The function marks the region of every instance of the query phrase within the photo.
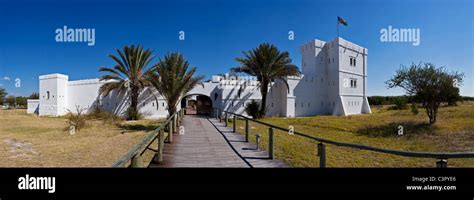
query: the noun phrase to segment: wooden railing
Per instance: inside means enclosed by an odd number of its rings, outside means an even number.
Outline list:
[[[177,129],[181,123],[184,116],[184,109],[181,109],[169,118],[156,129],[148,133],[144,139],[139,143],[134,146],[124,155],[111,166],[114,167],[130,167],[134,168],[139,167],[145,167],[141,165],[143,152],[144,153],[156,139],[158,140],[157,145],[158,143],[157,149],[154,156],[154,162],[159,164],[163,162],[163,150],[165,142],[170,143],[172,142],[172,133],[177,132]]]
[[[285,128],[280,127],[264,122],[254,119],[238,114],[226,111],[222,111],[216,108],[213,112],[213,117],[222,121],[222,115],[224,115],[225,126],[229,125],[228,124],[229,115],[233,118],[232,122],[233,132],[236,132],[236,122],[237,118],[245,119],[245,141],[249,142],[249,120],[269,127],[269,139],[268,144],[269,158],[273,160],[274,154],[274,133],[273,129],[277,129],[286,132],[291,132],[295,135],[319,142],[317,146],[317,155],[320,161],[320,167],[326,167],[326,144],[330,144],[332,145],[376,152],[407,157],[430,158],[437,159],[436,163],[436,167],[441,168],[445,168],[448,166],[447,159],[452,158],[474,158],[474,152],[418,152],[395,150],[381,148],[360,144],[335,141],[321,138],[309,135]]]

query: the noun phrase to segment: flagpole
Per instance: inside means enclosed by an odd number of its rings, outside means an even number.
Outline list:
[[[337,36],[339,39],[339,20],[337,20]]]

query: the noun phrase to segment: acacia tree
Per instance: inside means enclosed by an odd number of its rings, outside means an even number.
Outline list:
[[[149,85],[148,75],[152,73],[151,69],[148,65],[154,57],[151,54],[153,50],[145,49],[141,46],[136,46],[132,45],[131,47],[125,46],[121,52],[118,48],[117,51],[120,58],[114,55],[109,55],[117,64],[112,68],[103,67],[98,70],[101,72],[107,72],[108,74],[101,76],[100,81],[108,81],[100,87],[100,95],[107,96],[112,90],[118,90],[118,95],[124,94],[126,91],[130,99],[130,106],[127,112],[127,118],[130,120],[135,120],[139,117],[138,106],[138,101],[139,95],[144,88]]]
[[[244,73],[256,77],[259,82],[260,91],[262,96],[262,100],[260,106],[259,116],[265,115],[266,105],[266,101],[269,85],[276,80],[280,80],[289,88],[287,81],[284,79],[288,76],[297,76],[301,74],[296,65],[293,65],[288,52],[280,52],[276,46],[267,43],[263,43],[256,48],[243,53],[245,57],[237,58],[235,59],[241,66],[234,68],[230,71],[237,73]]]
[[[164,98],[168,105],[167,109],[170,117],[176,112],[177,105],[181,99],[187,93],[197,85],[202,83],[203,76],[194,76],[196,71],[196,67],[190,67],[189,62],[179,53],[172,53],[166,55],[164,59],[159,61],[153,68],[153,74],[150,75],[148,79],[149,79],[151,83]]]
[[[8,93],[6,92],[4,88],[0,88],[0,104],[3,104],[4,99]]]
[[[429,123],[434,124],[437,119],[438,108],[442,102],[446,102],[453,101],[453,99],[460,99],[459,91],[459,87],[462,83],[464,75],[465,74],[456,72],[450,73],[446,71],[443,67],[437,69],[434,64],[429,63],[419,64],[417,65],[413,63],[409,68],[404,66],[402,66],[390,80],[386,81],[388,88],[400,87],[404,89],[408,95],[413,96],[415,101],[421,104],[429,118]]]

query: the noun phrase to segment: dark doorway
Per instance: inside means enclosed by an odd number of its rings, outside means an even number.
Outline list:
[[[182,108],[186,108],[186,112],[185,113],[189,115],[210,115],[212,110],[212,101],[210,97],[203,95],[191,95],[184,97],[181,102],[181,106]]]

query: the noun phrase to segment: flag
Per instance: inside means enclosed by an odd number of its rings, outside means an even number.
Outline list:
[[[342,18],[338,16],[337,19],[339,24],[340,23],[344,25],[347,26],[348,22],[347,24],[347,21]]]

